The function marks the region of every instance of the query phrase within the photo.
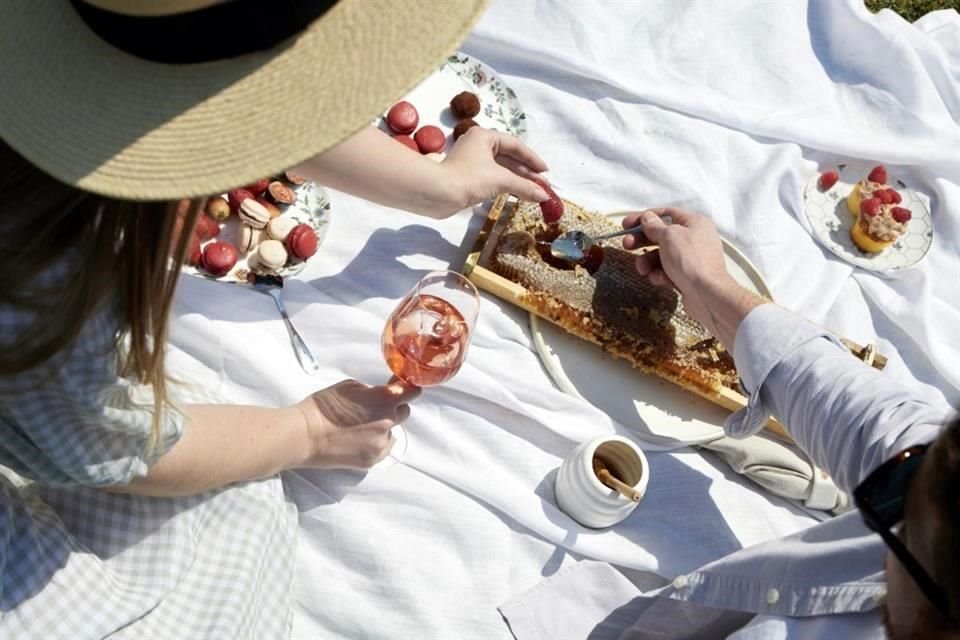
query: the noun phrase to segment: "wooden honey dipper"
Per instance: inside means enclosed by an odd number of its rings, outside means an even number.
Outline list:
[[[626,498],[638,503],[641,498],[641,493],[612,474],[602,459],[595,455],[592,460],[594,473],[603,484],[615,490]]]

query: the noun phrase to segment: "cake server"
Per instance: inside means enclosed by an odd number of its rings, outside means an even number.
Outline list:
[[[636,226],[593,237],[580,230],[576,230],[565,232],[550,243],[551,255],[556,258],[574,262],[578,262],[583,259],[595,242],[620,236],[642,232],[642,223]],[[664,216],[661,218],[665,224],[670,224],[673,219],[669,216]]]
[[[262,275],[251,272],[248,277],[248,282],[258,291],[272,297],[283,319],[291,341],[297,360],[305,372],[311,376],[319,370],[319,364],[307,345],[294,326],[285,308],[281,295],[283,284],[283,277],[276,275]]]

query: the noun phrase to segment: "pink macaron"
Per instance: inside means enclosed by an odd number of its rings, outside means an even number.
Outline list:
[[[411,149],[416,152],[419,152],[419,148],[417,144],[411,136],[404,134],[398,134],[393,136],[393,139],[397,141]]]
[[[410,134],[415,130],[419,122],[419,114],[413,105],[406,101],[401,101],[394,105],[387,114],[386,121],[391,130],[400,134]]]
[[[287,234],[286,244],[290,254],[299,259],[305,260],[315,254],[318,246],[318,239],[316,233],[313,228],[306,224],[299,224]]]
[[[437,126],[428,125],[419,129],[414,136],[414,140],[419,150],[422,154],[437,153],[444,150],[446,142],[446,137]]]

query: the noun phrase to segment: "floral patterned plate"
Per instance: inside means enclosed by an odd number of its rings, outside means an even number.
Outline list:
[[[325,238],[330,219],[330,203],[328,195],[324,188],[309,181],[295,188],[296,202],[282,209],[281,216],[290,217],[298,222],[311,225],[316,232],[319,246]],[[246,285],[250,269],[247,259],[252,253],[241,256],[234,268],[224,276],[215,277],[207,273],[202,269],[188,265],[182,266],[182,273],[207,279]],[[213,239],[206,241],[204,245],[217,240],[225,240],[237,245],[236,238],[242,224],[234,214],[225,222],[220,224],[221,230],[220,235]],[[308,261],[299,260],[291,257],[285,266],[276,273],[284,277],[295,275],[304,269]]]
[[[449,101],[460,92],[469,91],[477,95],[481,105],[481,112],[473,118],[479,126],[504,132],[523,138],[527,129],[526,116],[514,91],[488,66],[475,58],[459,52],[450,57],[430,76],[403,98],[416,108],[420,116],[418,128],[427,125],[438,126],[447,136],[447,150],[453,144],[452,131],[458,122],[449,109]],[[379,128],[391,134],[383,117],[392,104],[373,123]]]
[[[910,209],[912,216],[906,232],[892,245],[880,253],[868,253],[861,250],[854,244],[850,236],[850,230],[856,220],[847,210],[846,199],[854,184],[869,174],[873,166],[861,163],[844,163],[836,166],[839,176],[837,183],[824,193],[818,186],[819,173],[814,174],[806,184],[803,194],[804,211],[813,231],[814,237],[826,248],[845,261],[861,268],[877,272],[890,272],[910,267],[919,262],[927,253],[932,243],[933,227],[929,209],[919,195],[902,180],[889,173],[887,182],[901,194],[902,200],[900,206]]]

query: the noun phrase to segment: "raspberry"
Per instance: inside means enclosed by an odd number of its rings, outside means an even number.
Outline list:
[[[902,198],[900,194],[894,189],[891,188],[886,190],[889,194],[892,204],[899,204],[902,202]]]
[[[839,176],[837,171],[832,170],[821,174],[818,182],[820,190],[827,191],[838,181]]]
[[[264,193],[267,189],[271,181],[271,178],[262,178],[244,187],[244,189],[250,192],[254,196],[258,196]]]
[[[909,221],[912,217],[910,210],[902,207],[894,207],[891,212],[893,218],[896,222],[901,223],[905,223]]]
[[[874,197],[868,199],[862,200],[860,208],[862,214],[872,217],[877,215],[880,212],[882,204],[879,198]]]
[[[548,195],[549,199],[539,204],[545,223],[552,224],[558,221],[562,216],[564,212],[564,206],[562,201],[547,183],[539,178],[533,178],[533,181],[537,183]]]
[[[200,215],[196,225],[196,234],[202,242],[212,238],[218,236],[220,232],[220,225],[208,215],[204,213]]]
[[[893,197],[890,189],[883,189],[875,192],[874,196],[878,198],[883,204],[893,204]]]
[[[877,183],[886,183],[887,179],[887,173],[885,167],[882,165],[878,165],[872,169],[868,176],[868,180]]]
[[[187,264],[197,267],[201,266],[202,255],[200,238],[194,232],[191,236],[189,247],[187,251],[186,260]]]

